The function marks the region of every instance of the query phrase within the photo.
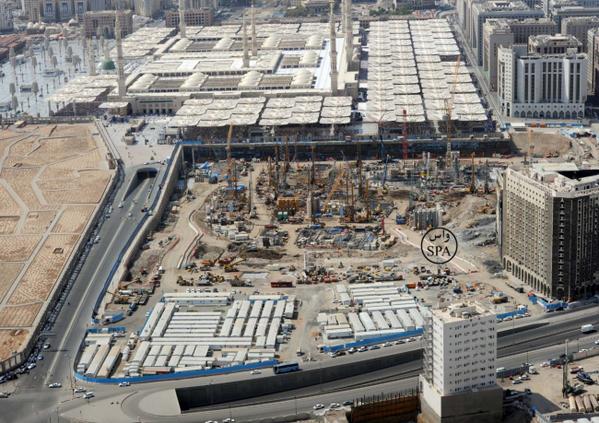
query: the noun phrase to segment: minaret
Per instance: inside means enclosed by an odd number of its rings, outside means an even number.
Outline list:
[[[351,10],[352,6],[352,0],[344,0],[345,10],[345,46],[346,60],[348,68],[349,69],[352,58],[353,52],[353,29],[352,14]]]
[[[331,0],[330,5],[330,30],[329,34],[330,42],[330,64],[331,68],[330,72],[331,86],[332,95],[337,95],[338,85],[337,57],[336,46],[336,35],[335,26],[336,24],[334,14],[334,4]]]
[[[93,37],[90,41],[88,51],[88,61],[89,67],[88,72],[90,76],[95,76],[96,74],[95,53],[95,37]]]
[[[181,40],[186,38],[186,34],[185,13],[185,0],[179,0],[179,20],[180,36]]]
[[[346,17],[346,13],[347,7],[346,9],[347,4],[347,0],[341,0],[340,6],[341,14],[341,30],[344,34],[346,30],[346,25],[347,21]]]
[[[251,9],[251,22],[252,42],[252,46],[251,44],[252,52],[252,56],[257,56],[257,40],[256,29],[255,10],[254,3],[252,0]]]
[[[118,95],[121,99],[126,96],[126,91],[124,69],[123,58],[122,43],[122,39],[120,19],[120,11],[117,10],[115,20],[115,35],[117,54],[117,64],[116,62],[118,85]]]
[[[249,58],[247,34],[247,27],[245,19],[245,15],[243,15],[242,18],[242,24],[243,36],[242,40],[243,48],[243,66],[246,68],[250,67],[249,66]]]

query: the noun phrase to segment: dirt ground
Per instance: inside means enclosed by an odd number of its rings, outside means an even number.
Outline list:
[[[569,408],[568,399],[562,395],[562,384],[563,368],[542,367],[540,363],[533,363],[540,374],[535,375],[531,375],[529,380],[515,386],[510,379],[497,380],[504,389],[514,389],[520,391],[527,389],[532,390],[531,401],[531,405],[535,407],[542,413],[552,413],[560,411],[568,412]],[[585,390],[580,394],[599,396],[599,384],[597,384],[597,374],[599,370],[599,355],[570,363],[567,373],[567,377],[571,387],[579,383]],[[591,385],[583,385],[576,379],[576,375],[571,373],[570,369],[578,366],[583,368],[585,372],[589,373],[596,382]]]
[[[533,156],[537,158],[542,158],[549,154],[557,153],[561,155],[565,154],[570,148],[570,143],[569,139],[559,134],[546,131],[532,131],[530,140],[534,145],[534,152]],[[530,146],[529,140],[529,136],[527,132],[514,132],[512,135],[512,139],[517,148],[520,150],[521,154],[527,154]]]

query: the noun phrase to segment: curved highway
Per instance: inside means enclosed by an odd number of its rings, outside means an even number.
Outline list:
[[[248,372],[208,378],[140,384],[124,388],[102,385],[87,386],[97,394],[93,400],[73,399],[67,388],[54,393],[46,388],[40,396],[40,389],[19,392],[2,404],[13,404],[2,417],[10,421],[47,421],[47,413],[74,418],[83,414],[90,421],[105,421],[107,411],[116,421],[183,422],[194,422],[213,419],[219,420],[232,416],[239,420],[289,415],[295,413],[310,411],[315,403],[341,402],[375,393],[395,392],[414,387],[421,365],[420,361],[413,361],[408,363],[353,377],[271,395],[205,408],[181,416],[173,388],[211,384],[234,381],[242,382],[250,378],[259,378],[263,375],[252,375]],[[598,309],[594,308],[564,313],[552,313],[536,321],[545,325],[512,334],[500,334],[498,341],[498,366],[510,367],[525,362],[537,362],[558,356],[563,351],[566,338],[570,341],[569,349],[590,348],[598,335],[581,337],[580,326],[587,323],[599,324]],[[303,367],[329,365],[370,356],[385,355],[420,348],[417,343],[401,345],[316,363],[306,363]],[[524,320],[500,324],[503,331],[536,323],[531,318],[528,322]],[[22,406],[30,400],[37,406]],[[270,375],[270,371],[264,370],[264,375]],[[13,420],[18,414],[22,419]]]

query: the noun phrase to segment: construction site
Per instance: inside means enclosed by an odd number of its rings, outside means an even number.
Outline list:
[[[418,338],[422,331],[421,306],[448,304],[458,299],[479,300],[495,311],[499,321],[524,318],[544,310],[530,304],[527,294],[515,289],[503,272],[499,261],[495,228],[496,212],[495,183],[497,172],[534,154],[535,136],[526,133],[515,142],[526,147],[520,157],[494,155],[482,158],[452,150],[440,156],[427,153],[410,159],[406,142],[402,143],[402,155],[393,159],[389,153],[378,159],[363,153],[359,144],[354,144],[354,155],[322,160],[317,143],[312,144],[309,160],[299,160],[290,142],[274,144],[274,154],[265,160],[240,158],[229,129],[224,160],[207,161],[191,146],[184,148],[177,185],[159,225],[145,239],[131,267],[105,297],[100,315],[109,332],[87,334],[85,360],[79,363],[79,372],[87,377],[138,378],[173,372],[192,372],[297,359],[329,361],[345,351],[355,352],[370,346],[409,342]],[[454,260],[441,266],[426,262],[420,248],[423,231],[440,226],[452,229],[461,246]],[[552,148],[562,149],[569,141],[557,137]]]

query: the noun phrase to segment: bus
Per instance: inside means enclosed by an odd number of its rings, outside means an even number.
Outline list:
[[[277,364],[273,366],[273,370],[275,374],[280,374],[292,372],[301,370],[300,369],[299,364],[296,362],[292,362],[288,363],[283,363]]]

